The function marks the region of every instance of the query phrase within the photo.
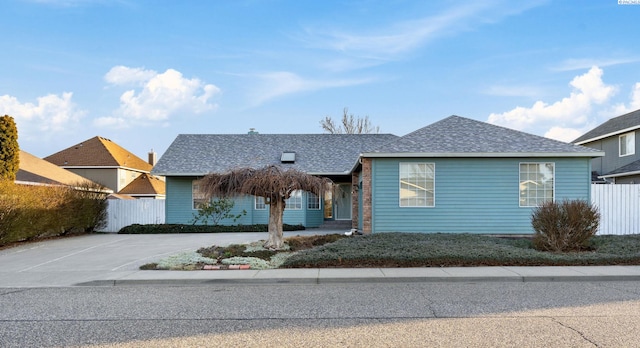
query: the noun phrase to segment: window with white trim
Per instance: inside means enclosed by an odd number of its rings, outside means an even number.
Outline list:
[[[619,136],[619,157],[627,156],[635,154],[635,132],[631,132]]]
[[[265,198],[260,196],[254,196],[255,198],[255,210],[266,210],[266,207]]]
[[[520,207],[536,207],[545,201],[554,201],[555,171],[555,164],[550,162],[545,163],[539,162],[532,162],[530,163],[520,163],[519,176],[519,203]]]
[[[289,198],[285,200],[285,209],[290,210],[301,210],[302,208],[302,191],[298,190],[292,192],[290,197]]]
[[[307,209],[310,210],[320,210],[320,200],[319,196],[312,192],[307,192]]]
[[[192,209],[197,210],[201,208],[203,204],[207,202],[206,195],[201,189],[200,182],[200,180],[193,180],[192,183]]]
[[[401,162],[399,165],[399,203],[400,207],[435,207],[435,197],[434,193],[435,183],[435,163]]]

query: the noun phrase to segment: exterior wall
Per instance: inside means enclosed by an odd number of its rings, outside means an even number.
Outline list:
[[[566,199],[590,199],[590,158],[508,158],[504,159],[476,158],[430,158],[412,159],[371,159],[371,186],[367,188],[367,161],[363,161],[363,227],[365,232],[396,232],[512,234],[533,234],[529,219],[534,208],[519,208],[519,162],[555,162],[555,201]],[[399,162],[424,162],[435,163],[435,207],[399,207]],[[371,204],[367,204],[367,195],[371,195]],[[367,214],[367,209],[371,209],[371,218]]]
[[[142,172],[119,168],[75,168],[71,167],[66,169],[95,182],[105,186],[115,192],[118,192],[142,174]]]
[[[192,223],[193,215],[197,213],[197,209],[193,209],[192,204],[192,182],[197,177],[166,177],[166,224],[188,224]],[[234,222],[231,219],[223,220],[220,225],[253,224],[267,224],[269,217],[269,205],[263,210],[255,210],[255,198],[252,196],[244,196],[235,198],[235,205],[231,212],[234,216],[244,210],[248,213]],[[303,193],[302,200],[302,210],[285,210],[283,220],[284,223],[294,225],[301,224],[307,227],[319,227],[323,222],[323,205],[321,199],[319,210],[307,210],[307,196]]]
[[[619,135],[617,135],[590,143],[584,144],[584,146],[604,151],[606,156],[599,158],[594,158],[592,161],[593,170],[598,172],[601,176],[630,163],[640,160],[640,132],[636,131],[635,134],[635,153],[636,154],[622,157],[619,156]]]
[[[633,176],[618,177],[614,178],[609,178],[616,184],[640,184],[640,175],[631,175]]]
[[[72,172],[95,182],[105,186],[115,192],[119,192],[118,185],[118,169],[116,168],[90,169],[92,168],[64,168]]]

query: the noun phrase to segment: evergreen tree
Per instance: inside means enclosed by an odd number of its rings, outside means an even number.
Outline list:
[[[0,118],[0,180],[8,180],[13,181],[16,179],[16,175],[19,169],[19,156],[18,133],[16,125],[13,118],[10,116],[6,115],[1,117]]]

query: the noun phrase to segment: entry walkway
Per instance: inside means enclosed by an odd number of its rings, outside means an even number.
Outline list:
[[[185,251],[194,251],[201,247],[258,241],[267,237],[267,233],[218,233],[210,234],[120,235],[116,234],[97,234],[38,242],[0,251],[0,287],[48,287],[85,285],[94,286],[112,286],[146,284],[199,285],[222,283],[243,283],[247,284],[276,283],[380,282],[452,282],[511,281],[516,282],[539,281],[609,281],[640,280],[640,266],[527,267],[462,267],[440,268],[380,268],[239,270],[186,271],[141,271],[139,266]],[[336,233],[344,233],[341,230],[285,232],[285,236]]]

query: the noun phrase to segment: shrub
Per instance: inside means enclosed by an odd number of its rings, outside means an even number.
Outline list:
[[[579,251],[588,249],[590,238],[594,236],[598,230],[600,215],[596,207],[584,200],[565,200],[560,203],[548,201],[536,208],[532,214],[531,221],[535,233],[533,237],[533,245],[535,249],[543,251],[563,252],[572,251]]]
[[[124,227],[118,231],[118,234],[156,234],[179,233],[215,233],[238,232],[268,232],[268,224],[240,225],[234,225],[230,226],[222,225],[196,225],[174,224],[134,224]],[[283,231],[294,231],[305,230],[304,225],[293,225],[283,224]]]
[[[104,223],[106,215],[106,195],[97,191],[92,187],[80,185],[74,189],[60,186],[35,186],[17,185],[5,180],[0,182],[0,245],[13,242],[29,240],[45,237],[56,236],[74,233],[90,232]]]
[[[235,215],[231,213],[231,211],[236,203],[231,199],[225,198],[221,198],[209,202],[203,203],[199,208],[197,214],[193,214],[192,225],[201,222],[206,226],[210,220],[215,227],[224,219],[231,219],[234,223],[243,216],[247,214],[246,210],[242,210],[239,214]]]

